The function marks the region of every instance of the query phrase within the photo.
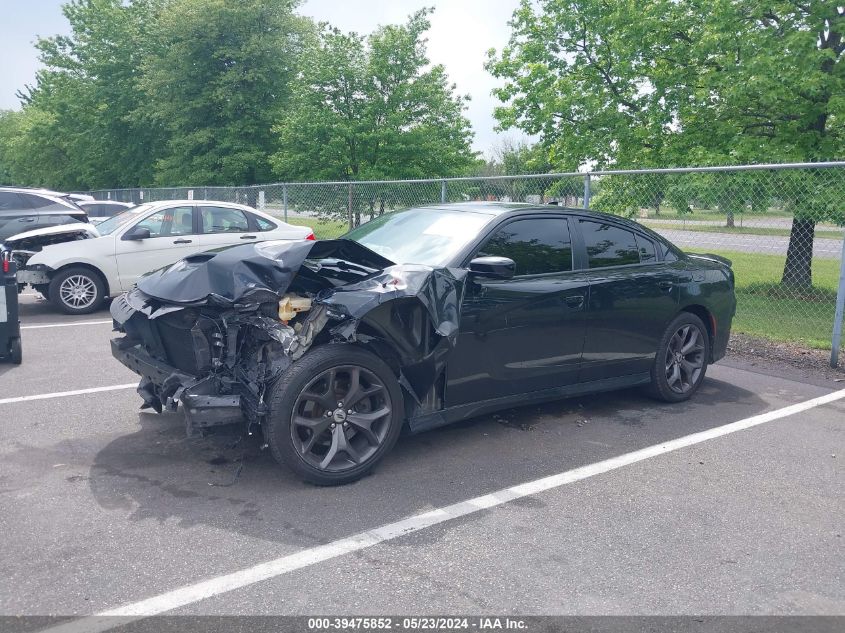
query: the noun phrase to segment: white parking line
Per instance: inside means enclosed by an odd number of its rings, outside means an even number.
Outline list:
[[[14,397],[0,399],[0,405],[22,402],[57,398],[118,390],[138,387],[138,383],[115,385],[69,391]]]
[[[134,621],[169,611],[325,561],[374,546],[381,543],[521,498],[560,487],[674,451],[799,413],[845,398],[845,390],[840,390],[817,398],[635,451],[602,461],[504,489],[417,515],[323,545],[307,549],[231,573],[186,586],[139,601],[47,629],[53,633],[74,633],[103,631]]]
[[[109,320],[81,321],[61,323],[30,325],[22,325],[20,330],[35,329],[50,328],[65,327],[81,325],[92,325],[111,324],[114,322],[110,319]]]

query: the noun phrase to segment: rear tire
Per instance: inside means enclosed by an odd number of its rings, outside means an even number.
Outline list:
[[[304,481],[323,486],[341,485],[353,482],[370,473],[392,448],[399,437],[404,420],[403,396],[398,381],[390,368],[374,354],[351,344],[329,344],[313,349],[293,364],[273,386],[267,400],[270,411],[267,420],[266,438],[275,460],[293,470]]]
[[[656,399],[672,403],[688,400],[698,390],[705,376],[710,356],[710,343],[708,331],[701,319],[692,313],[682,312],[668,326],[659,344],[651,370],[651,383],[647,388],[648,394]]]
[[[61,311],[67,314],[86,314],[96,311],[102,304],[105,297],[105,285],[99,274],[87,268],[81,267],[72,267],[61,271],[54,276],[50,283],[48,292],[50,301]]]
[[[12,363],[18,365],[22,364],[22,348],[21,339],[17,337],[10,340],[9,345],[9,358]]]

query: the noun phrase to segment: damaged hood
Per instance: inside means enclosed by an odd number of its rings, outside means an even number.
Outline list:
[[[181,314],[191,316],[194,309],[216,308],[230,320],[238,319],[283,344],[288,363],[303,355],[324,326],[331,341],[362,342],[388,345],[398,358],[401,383],[419,404],[442,373],[458,335],[464,283],[468,270],[395,263],[349,239],[320,241],[278,241],[243,245],[197,254],[141,278],[133,290],[112,303],[111,312],[116,323],[125,328],[135,313],[143,313],[149,321],[161,319],[177,322]],[[277,301],[288,291],[313,296],[314,306],[298,331],[280,321],[257,313],[258,305]],[[238,363],[235,348],[230,346],[232,356],[228,360],[233,367]]]
[[[70,224],[57,225],[28,231],[17,234],[5,239],[5,243],[10,248],[18,250],[31,250],[46,245],[82,239],[96,238],[101,236],[93,224],[75,222]]]
[[[340,239],[321,241],[271,241],[213,250],[189,256],[172,265],[153,272],[138,281],[137,286],[143,293],[162,302],[187,305],[206,303],[223,306],[249,302],[261,302],[275,299],[286,291],[298,273],[314,292],[363,279],[395,264],[353,240]]]

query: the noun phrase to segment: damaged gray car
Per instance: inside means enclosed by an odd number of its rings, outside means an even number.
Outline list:
[[[337,240],[249,244],[193,255],[141,279],[135,288],[112,302],[111,313],[120,336],[112,341],[113,356],[142,377],[138,390],[145,407],[158,411],[183,409],[188,435],[231,423],[260,436],[275,458],[308,482],[325,485],[348,483],[368,473],[390,451],[405,424],[415,433],[502,408],[639,385],[663,401],[678,402],[691,397],[703,381],[708,364],[724,356],[736,303],[730,262],[717,256],[684,254],[652,231],[622,218],[579,210],[511,204],[469,203],[410,209],[381,216]]]

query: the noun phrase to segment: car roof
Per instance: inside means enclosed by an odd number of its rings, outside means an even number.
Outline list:
[[[560,206],[555,204],[538,205],[529,203],[501,202],[475,201],[471,202],[443,203],[421,207],[446,211],[460,211],[478,213],[494,216],[498,216],[509,213],[523,212],[558,213],[563,212],[573,214],[578,214],[602,218],[615,221],[621,221],[627,224],[642,226],[637,223],[623,216],[606,213],[590,209]]]
[[[458,211],[476,213],[488,215],[492,218],[499,217],[507,214],[520,215],[526,213],[563,213],[583,216],[587,218],[600,219],[618,223],[643,233],[663,243],[669,243],[666,239],[648,227],[629,218],[622,216],[589,209],[561,206],[554,204],[539,205],[528,203],[502,202],[472,201],[474,202],[443,203],[425,206],[420,208],[448,211]]]
[[[172,199],[167,200],[145,201],[140,204],[157,205],[169,205],[173,204],[182,205],[221,205],[244,208],[252,210],[252,208],[242,203],[237,203],[219,200],[204,200]]]
[[[3,191],[17,193],[27,193],[39,195],[46,195],[60,197],[68,196],[69,194],[41,188],[26,187],[22,187],[0,186],[0,191]]]

